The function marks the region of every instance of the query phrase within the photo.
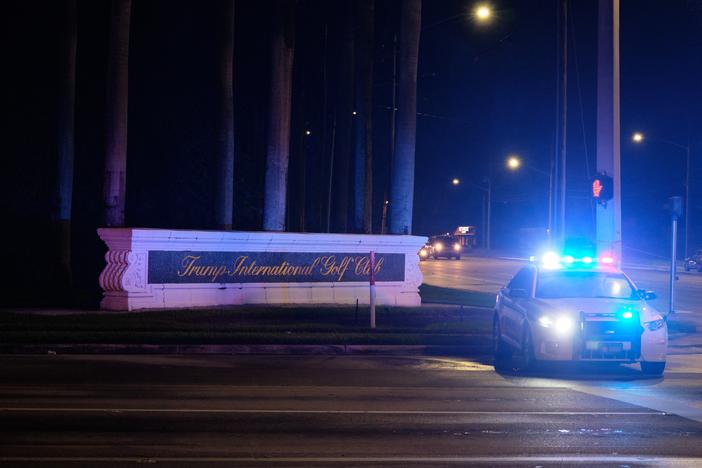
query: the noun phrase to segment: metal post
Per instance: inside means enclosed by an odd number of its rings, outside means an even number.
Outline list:
[[[491,221],[492,189],[491,178],[488,177],[487,182],[487,204],[486,211],[487,209],[486,216],[487,219],[486,224],[486,249],[489,250],[491,249]]]
[[[375,330],[376,326],[376,297],[375,274],[375,251],[370,251],[370,298],[369,302],[370,306],[370,328]]]
[[[674,313],[674,286],[676,275],[677,239],[677,217],[674,213],[672,216],[672,224],[671,247],[671,263],[670,267],[669,290],[669,313],[672,314]]]
[[[563,246],[566,235],[566,214],[567,172],[567,129],[568,107],[568,75],[567,77],[568,66],[568,0],[563,0],[562,9],[562,23],[561,28],[562,50],[561,67],[562,65],[561,91],[562,95],[561,100],[562,112],[561,117],[562,121],[560,130],[561,130],[560,168],[559,199],[559,241]]]
[[[689,232],[689,214],[690,186],[690,164],[691,156],[690,145],[689,140],[686,149],[686,175],[685,186],[684,217],[684,258],[689,258],[689,242],[688,238]]]
[[[553,162],[549,172],[549,181],[548,204],[548,215],[547,236],[547,240],[549,248],[552,248],[553,219],[553,193],[554,189],[553,170]]]

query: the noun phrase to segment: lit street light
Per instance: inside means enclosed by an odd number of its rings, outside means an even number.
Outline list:
[[[514,156],[510,156],[507,160],[507,166],[509,169],[514,170],[518,169],[521,165],[521,161],[518,157]]]
[[[553,173],[536,168],[529,165],[524,165],[525,168],[545,176],[549,178],[548,203],[548,215],[547,234],[549,243],[551,242],[551,238],[553,219],[552,205],[553,201]],[[506,165],[510,170],[515,171],[523,166],[521,159],[515,155],[507,157]]]
[[[475,18],[480,22],[486,22],[490,20],[493,14],[492,10],[490,6],[486,4],[478,4],[474,9],[473,13]]]
[[[649,138],[649,140],[669,145],[675,147],[684,151],[686,156],[685,177],[685,188],[684,211],[684,221],[685,225],[684,236],[684,255],[686,259],[689,255],[688,248],[688,231],[689,215],[688,211],[689,206],[690,184],[690,160],[691,156],[690,145],[689,143],[685,145],[673,141],[656,138]],[[645,138],[643,133],[639,132],[635,132],[632,136],[632,141],[637,144],[643,143]]]
[[[491,224],[492,186],[490,177],[485,177],[483,181],[484,185],[474,183],[469,181],[468,184],[482,191],[483,191],[485,204],[484,211],[484,219],[483,228],[485,231],[483,239],[484,247],[489,251],[491,247],[490,239],[491,233]],[[458,186],[461,182],[457,177],[452,180],[452,186]]]

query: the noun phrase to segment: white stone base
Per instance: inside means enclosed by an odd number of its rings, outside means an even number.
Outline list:
[[[110,249],[105,256],[107,264],[100,276],[100,284],[104,291],[100,308],[108,310],[124,310],[182,308],[247,304],[356,304],[369,304],[369,282],[227,283],[148,284],[148,251],[253,252],[284,252],[355,253],[366,255],[371,251],[381,254],[399,253],[405,256],[404,281],[376,282],[376,303],[380,305],[416,306],[421,303],[417,287],[423,282],[417,253],[427,238],[416,236],[258,232],[197,231],[125,228],[102,228],[97,233]]]

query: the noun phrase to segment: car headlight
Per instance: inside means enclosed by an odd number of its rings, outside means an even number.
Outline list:
[[[665,325],[665,320],[663,319],[660,319],[649,322],[646,322],[645,324],[647,328],[651,331],[655,331],[661,328]]]
[[[558,317],[554,319],[545,315],[538,318],[538,324],[546,328],[552,328],[556,333],[564,335],[570,333],[572,330],[574,325],[573,320],[569,317],[564,315]]]
[[[460,251],[461,247],[459,243],[455,243],[453,247],[454,249],[454,251]]]
[[[555,325],[555,329],[557,333],[562,334],[570,333],[573,327],[573,322],[570,318],[565,316],[561,316],[556,320]]]
[[[442,251],[443,249],[443,245],[441,243],[437,243],[434,247],[436,251]]]
[[[429,254],[428,253],[426,249],[421,249],[419,253],[419,254],[421,257],[425,257]]]

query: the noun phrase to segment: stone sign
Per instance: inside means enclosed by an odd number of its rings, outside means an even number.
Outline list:
[[[419,236],[215,231],[199,231],[123,228],[104,228],[97,232],[108,248],[105,258],[107,263],[99,278],[103,293],[102,308],[109,310],[127,310],[200,307],[241,304],[352,304],[369,302],[370,252],[376,252],[376,297],[378,305],[415,306],[421,304],[418,288],[422,281],[417,252],[427,239]]]

